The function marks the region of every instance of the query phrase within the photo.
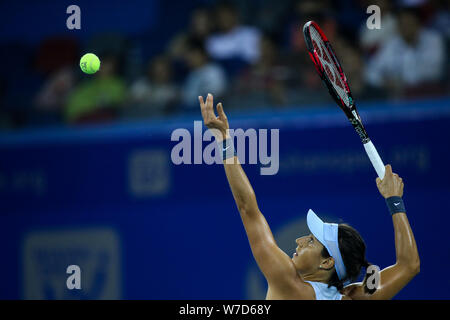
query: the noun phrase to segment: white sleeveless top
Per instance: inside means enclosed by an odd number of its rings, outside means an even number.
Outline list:
[[[310,283],[313,288],[315,292],[316,298],[316,300],[341,300],[343,295],[339,293],[339,292],[335,286],[330,286],[328,289],[328,284],[323,283],[319,282],[305,281],[309,283]]]

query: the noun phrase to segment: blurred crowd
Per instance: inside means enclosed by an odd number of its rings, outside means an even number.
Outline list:
[[[83,75],[79,69],[78,60],[83,53],[76,38],[68,37],[51,37],[41,42],[35,52],[31,53],[18,45],[3,46],[1,53],[2,61],[7,62],[0,77],[0,128],[9,129],[23,127],[146,119],[198,112],[198,96],[211,93],[223,102],[226,110],[237,109],[299,107],[332,102],[315,71],[306,51],[302,28],[307,21],[314,20],[321,26],[336,51],[348,79],[356,101],[415,98],[449,94],[449,67],[450,21],[448,1],[405,0],[401,1],[375,0],[355,0],[235,1],[210,3],[196,8],[189,15],[189,23],[161,45],[159,52],[146,57],[140,54],[140,42],[123,35],[113,34],[98,35],[92,38],[89,48],[101,58],[101,70],[94,75]],[[381,29],[369,29],[365,23],[370,14],[365,12],[369,5],[377,5],[381,10]],[[23,65],[22,61],[30,61],[28,65]],[[153,40],[144,38],[141,42]]]

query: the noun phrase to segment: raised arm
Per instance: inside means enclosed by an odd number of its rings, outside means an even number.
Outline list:
[[[223,161],[226,175],[234,198],[247,234],[253,255],[259,267],[270,285],[280,287],[293,285],[298,279],[295,267],[292,261],[277,245],[267,222],[265,218],[258,207],[254,191],[236,156]],[[221,147],[223,141],[230,138],[228,131],[229,127],[227,118],[225,114],[221,103],[217,104],[218,118],[215,114],[213,108],[213,97],[209,94],[205,103],[201,96],[199,100],[205,125],[212,130],[213,134]]]
[[[363,284],[354,284],[350,285],[344,289],[344,293],[348,295],[353,299],[391,299],[420,272],[420,261],[416,244],[415,239],[405,212],[397,212],[392,215],[392,219],[394,227],[395,237],[396,263],[384,269],[380,273],[380,280],[378,289],[372,294],[365,292]],[[393,173],[390,165],[386,165],[386,170],[385,177],[381,181],[378,177],[376,182],[381,195],[386,199],[393,197],[402,197],[404,185],[402,179],[398,175]],[[393,206],[401,205],[400,201],[394,201]]]

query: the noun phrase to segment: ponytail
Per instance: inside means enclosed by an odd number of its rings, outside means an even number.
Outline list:
[[[353,282],[357,280],[361,274],[361,271],[363,267],[367,269],[370,264],[365,258],[365,251],[366,247],[364,241],[358,232],[350,226],[346,224],[339,224],[338,231],[339,248],[347,273],[346,279],[339,279],[335,269],[333,272],[328,282],[328,286],[335,286],[339,291],[343,289],[344,285],[348,282]],[[325,258],[330,256],[325,246],[322,255]]]
[[[376,289],[371,290],[368,288],[367,283],[367,282],[369,275],[367,272],[368,267],[373,264],[370,263],[365,259],[363,262],[362,266],[366,269],[366,273],[364,277],[363,284],[364,292],[367,293],[373,294],[375,290]]]
[[[364,261],[363,261],[361,266],[365,268],[367,271],[367,268],[372,264],[370,263],[364,258]]]

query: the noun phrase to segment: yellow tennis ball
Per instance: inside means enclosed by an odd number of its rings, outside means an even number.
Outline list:
[[[94,54],[92,53],[88,53],[84,55],[83,55],[81,59],[80,60],[80,67],[83,72],[87,74],[93,74],[97,72],[99,70],[100,66],[100,61],[98,57]]]

